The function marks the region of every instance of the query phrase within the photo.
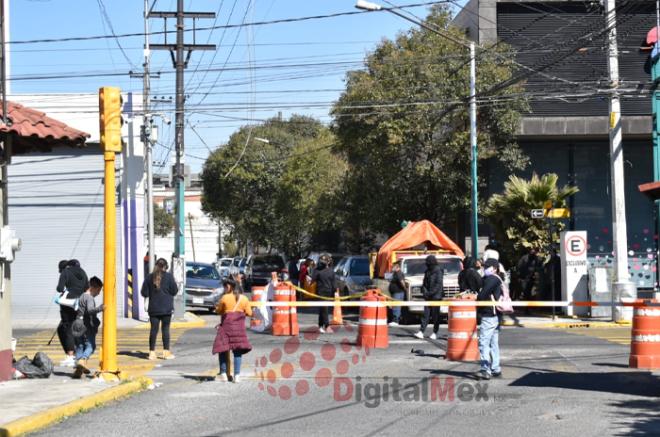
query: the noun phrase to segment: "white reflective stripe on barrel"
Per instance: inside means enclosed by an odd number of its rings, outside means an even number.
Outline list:
[[[450,314],[451,318],[462,319],[471,319],[476,318],[476,311],[451,311]]]
[[[387,320],[385,319],[370,319],[360,318],[359,320],[359,324],[362,325],[382,325],[386,326],[387,324]]]
[[[284,296],[289,296],[295,293],[291,290],[278,290],[276,289],[274,293],[275,295]]]
[[[637,316],[658,317],[660,317],[660,309],[642,308],[636,308],[633,313]]]
[[[649,334],[645,335],[634,335],[632,339],[634,342],[647,343],[645,342],[654,343],[660,342],[660,334]]]
[[[279,314],[295,314],[297,313],[296,308],[293,308],[289,309],[278,309],[274,310],[274,313]]]
[[[470,332],[460,331],[458,332],[449,332],[448,334],[448,338],[451,339],[466,339],[470,338]],[[477,334],[473,333],[471,337],[473,338],[477,338]]]

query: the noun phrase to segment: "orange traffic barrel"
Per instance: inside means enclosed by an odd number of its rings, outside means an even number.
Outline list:
[[[297,319],[297,314],[296,307],[284,306],[273,306],[273,318],[272,333],[276,336],[295,336],[299,334],[299,327]],[[296,293],[294,288],[284,283],[281,283],[275,288],[274,297],[275,302],[296,302]]]
[[[480,358],[478,346],[478,341],[476,311],[476,306],[449,306],[448,315],[448,338],[446,358],[451,361],[476,361]],[[466,298],[465,300],[474,300],[474,298]],[[452,299],[455,300],[463,300],[461,299]]]
[[[629,365],[631,368],[654,369],[660,369],[660,306],[646,306],[645,303],[652,303],[656,305],[657,301],[649,301],[637,300],[634,305],[633,320],[631,336],[631,350],[629,360]]]
[[[343,320],[342,309],[339,298],[340,297],[338,292],[335,292],[335,305],[333,308],[333,314],[332,319],[330,323],[332,325],[343,325]]]
[[[257,302],[261,301],[262,297],[265,292],[265,287],[261,286],[253,286],[251,293],[252,293],[251,300],[253,302]],[[250,328],[254,328],[261,325],[262,321],[255,316],[251,317]],[[256,306],[252,308],[257,308]]]
[[[357,345],[370,348],[388,348],[388,342],[387,309],[385,305],[378,305],[376,306],[361,306],[360,311],[358,332],[357,339]],[[361,300],[364,302],[383,302],[387,299],[380,294],[379,290],[368,290]]]

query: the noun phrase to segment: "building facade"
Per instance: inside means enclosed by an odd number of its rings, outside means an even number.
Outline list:
[[[525,89],[530,98],[530,113],[524,114],[518,133],[518,142],[532,164],[520,175],[528,177],[533,173],[558,173],[560,184],[576,185],[581,191],[570,200],[572,215],[568,229],[588,231],[589,255],[593,264],[608,265],[612,263],[612,208],[610,190],[609,125],[607,50],[607,29],[603,6],[598,2],[568,1],[528,1],[470,0],[456,17],[453,24],[465,29],[467,36],[486,49],[496,44],[507,44],[515,53],[516,60],[527,68],[522,70]],[[655,261],[657,232],[655,228],[652,202],[638,192],[638,185],[653,179],[651,124],[650,76],[646,69],[649,52],[640,50],[647,34],[656,24],[655,4],[651,2],[617,2],[617,26],[622,97],[622,113],[629,262],[632,280],[641,288],[655,287]],[[487,170],[488,189],[484,196],[501,191],[508,174],[494,165]]]
[[[104,263],[104,159],[99,143],[98,99],[96,94],[76,95],[67,96],[16,95],[10,98],[31,107],[51,113],[60,120],[91,135],[84,148],[57,147],[48,152],[33,152],[15,156],[9,168],[9,222],[22,242],[22,248],[12,265],[12,321],[15,326],[35,327],[50,326],[59,319],[59,307],[52,302],[59,275],[56,264],[63,259],[78,259],[90,277],[95,275],[103,279]],[[139,284],[142,279],[144,248],[144,162],[141,143],[138,136],[140,118],[133,119],[132,97],[125,94],[123,135],[125,146],[116,159],[116,179],[113,183],[117,193],[117,314],[127,317],[139,317],[140,301],[138,294],[133,294],[128,280],[130,271],[133,284]]]

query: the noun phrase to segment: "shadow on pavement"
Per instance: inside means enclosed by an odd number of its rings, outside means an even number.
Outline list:
[[[582,372],[578,373],[556,372],[551,373],[541,372],[532,372],[509,384],[513,386],[522,387],[551,387],[578,390],[601,392],[638,396],[657,397],[660,393],[660,380],[649,373],[635,372],[610,372],[588,373]]]
[[[622,436],[647,436],[660,434],[660,414],[657,412],[660,411],[660,401],[656,400],[625,400],[608,404],[618,410],[616,414],[622,417],[620,425],[629,428],[616,434]]]
[[[206,382],[215,381],[215,375],[210,375],[188,374],[182,374],[181,376],[182,378],[196,381],[201,382]]]
[[[124,351],[119,351],[118,350],[117,355],[131,356],[129,357],[139,358],[147,360],[149,356],[148,353],[144,352],[136,351],[128,351],[122,350]]]
[[[430,375],[435,376],[440,375],[447,376],[451,376],[459,378],[478,380],[475,376],[474,372],[463,371],[459,371],[447,369],[421,369],[419,370],[429,372]]]

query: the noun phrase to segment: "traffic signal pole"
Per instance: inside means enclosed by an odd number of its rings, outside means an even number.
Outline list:
[[[119,88],[111,87],[102,87],[99,91],[99,105],[100,139],[102,149],[104,154],[104,289],[103,336],[101,354],[101,373],[105,380],[114,380],[118,378],[119,372],[117,365],[117,335],[116,322],[117,318],[116,297],[116,202],[115,179],[115,153],[121,153],[122,147],[121,127],[122,123],[121,114],[122,97]]]

